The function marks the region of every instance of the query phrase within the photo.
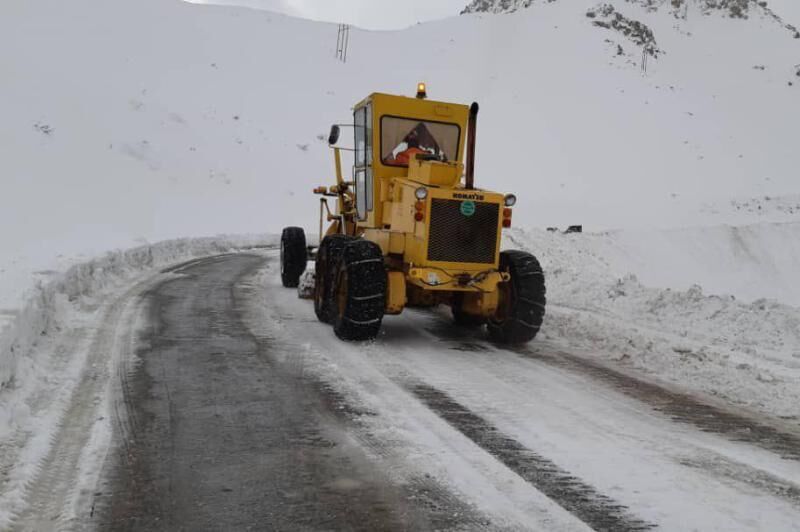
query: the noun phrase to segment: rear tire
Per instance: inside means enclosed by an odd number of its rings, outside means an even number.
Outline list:
[[[281,277],[283,286],[293,288],[298,286],[300,277],[304,273],[307,263],[307,251],[305,234],[303,229],[298,227],[286,227],[282,233],[280,246],[280,259]]]
[[[361,341],[373,339],[378,335],[384,313],[387,282],[387,278],[382,251],[378,245],[370,241],[359,239],[347,243],[344,247],[336,268],[335,287],[332,291],[333,324],[334,332],[340,339],[348,341]]]
[[[324,237],[318,250],[315,265],[314,311],[320,322],[331,323],[333,318],[332,288],[335,281],[335,271],[343,249],[347,242],[351,241],[356,237],[340,234],[334,234]]]
[[[539,262],[532,254],[521,251],[505,251],[500,253],[500,271],[511,274],[510,280],[499,285],[501,292],[501,303],[495,316],[488,320],[488,328],[491,340],[505,344],[519,344],[531,341],[536,335],[541,327],[545,312],[546,298],[545,278]]]

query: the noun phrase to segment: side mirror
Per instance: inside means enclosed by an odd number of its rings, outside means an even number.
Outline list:
[[[338,142],[340,134],[340,127],[337,125],[333,125],[331,128],[328,140],[329,145],[333,146]]]

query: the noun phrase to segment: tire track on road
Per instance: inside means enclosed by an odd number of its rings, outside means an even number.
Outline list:
[[[646,405],[675,422],[693,426],[703,432],[720,435],[731,441],[748,444],[772,452],[787,460],[800,461],[800,434],[781,429],[766,422],[754,419],[747,414],[711,404],[689,394],[638,378],[603,363],[560,350],[546,352],[535,344],[525,346],[513,347],[492,344],[481,331],[462,329],[448,322],[441,314],[431,313],[437,322],[426,330],[441,341],[451,345],[451,349],[464,350],[467,345],[471,351],[481,350],[478,345],[487,351],[498,350],[541,362],[577,374],[586,376],[602,383]]]
[[[369,430],[369,420],[379,415],[351,398],[349,393],[344,393],[324,375],[305,367],[303,352],[306,350],[291,340],[276,338],[272,330],[267,337],[261,323],[256,323],[248,315],[246,300],[260,297],[257,291],[257,285],[251,280],[243,280],[234,287],[234,298],[237,302],[235,311],[242,322],[248,324],[255,340],[275,370],[295,379],[302,375],[303,385],[309,387],[325,407],[326,414],[334,423],[342,425],[358,443],[373,459],[376,466],[380,466],[393,459],[393,444],[388,444]],[[413,512],[423,515],[425,528],[440,531],[453,530],[506,530],[503,526],[493,525],[487,517],[460,498],[458,494],[429,474],[413,474],[403,478],[397,485]],[[297,319],[293,316],[285,319]]]
[[[375,443],[379,454],[382,444],[442,458],[454,453],[468,457],[511,485],[518,484],[517,492],[499,490],[512,504],[504,511],[520,509],[540,518],[531,501],[546,500],[568,519],[601,529],[644,530],[660,525],[670,528],[687,525],[686,518],[701,523],[706,500],[713,499],[709,511],[728,526],[748,520],[747,504],[728,507],[734,501],[750,502],[767,497],[774,513],[767,521],[781,529],[795,516],[797,466],[759,449],[733,445],[724,437],[705,437],[701,431],[680,427],[661,413],[654,413],[650,404],[629,397],[582,367],[572,369],[556,359],[558,351],[542,341],[530,345],[529,349],[507,349],[490,343],[482,331],[454,325],[443,310],[410,310],[405,318],[387,322],[383,336],[368,346],[339,343],[323,328],[303,337],[304,326],[294,326],[297,319],[314,323],[313,315],[290,302],[289,295],[277,296],[279,289],[272,280],[260,281],[286,310],[271,313],[284,325],[270,330],[278,337],[283,327],[308,342],[304,347],[313,359],[319,342],[335,343],[320,354],[322,363],[317,364],[321,373],[351,403],[365,406],[369,412],[358,421],[395,439]],[[444,468],[443,482],[473,496],[457,470]],[[519,405],[547,417],[541,424],[515,409]],[[441,395],[423,401],[424,391],[444,394],[443,409],[432,406]],[[430,448],[414,442],[439,438],[439,447]],[[611,415],[610,421],[593,421],[592,411]],[[585,441],[597,455],[583,455],[579,443]],[[558,392],[561,386],[566,393],[563,399],[547,397],[547,391]],[[406,414],[426,422],[406,424]],[[683,515],[687,503],[694,512],[690,518]],[[387,418],[399,431],[386,431]],[[568,424],[574,421],[587,423],[575,426],[577,437]],[[652,488],[644,477],[656,475]],[[674,494],[661,503],[658,494]],[[585,505],[573,511],[564,504]],[[532,395],[545,401],[540,409]],[[595,410],[594,393],[602,403]],[[612,465],[601,464],[606,453]],[[562,420],[559,407],[569,416]],[[447,409],[456,413],[448,420]],[[542,488],[534,482],[550,483]],[[752,473],[758,482],[747,480]],[[622,411],[617,419],[615,405]]]
[[[85,361],[83,376],[73,392],[57,432],[53,438],[51,450],[39,467],[39,472],[28,490],[26,510],[17,517],[12,529],[27,530],[60,530],[76,526],[75,519],[83,516],[73,515],[74,511],[93,511],[90,494],[79,491],[90,489],[91,480],[81,486],[81,475],[99,473],[100,465],[90,455],[95,449],[102,449],[103,445],[94,440],[110,437],[105,431],[107,413],[103,410],[105,391],[119,361],[126,358],[133,345],[133,331],[141,293],[155,282],[155,277],[136,284],[108,307],[101,322],[105,326],[96,333]]]
[[[426,384],[412,384],[407,389],[449,424],[551,499],[594,529],[627,532],[651,530],[657,526],[630,514],[626,507],[599,493],[592,487],[560,468],[553,462],[530,450],[514,439],[504,434],[489,422],[457,402],[446,393]]]
[[[739,413],[709,404],[686,393],[672,390],[660,385],[637,378],[602,364],[585,358],[561,351],[552,355],[539,352],[532,348],[527,347],[520,349],[508,349],[517,354],[589,376],[606,384],[628,396],[648,405],[656,411],[665,415],[675,422],[691,425],[703,432],[717,434],[735,442],[744,443],[770,451],[787,460],[800,461],[800,435],[782,430],[766,423],[751,418],[745,414]]]

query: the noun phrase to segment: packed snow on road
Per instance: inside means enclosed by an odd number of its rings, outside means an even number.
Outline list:
[[[800,122],[800,19],[793,2],[474,0],[458,15],[396,31],[351,30],[346,63],[337,56],[337,24],[286,16],[283,2],[188,3],[176,0],[7,0],[0,5],[0,237],[0,530],[242,529],[663,530],[799,530],[800,514],[800,186],[797,179],[797,129]],[[446,308],[412,309],[385,318],[378,338],[365,343],[342,342],[314,315],[312,261],[298,290],[281,287],[279,239],[283,226],[299,226],[317,244],[319,205],[311,189],[333,183],[333,157],[327,143],[330,124],[350,123],[352,106],[373,91],[413,96],[418,81],[426,81],[430,99],[481,105],[475,185],[519,197],[501,247],[535,253],[547,279],[547,312],[540,334],[524,347],[490,343],[484,330],[455,326]]]

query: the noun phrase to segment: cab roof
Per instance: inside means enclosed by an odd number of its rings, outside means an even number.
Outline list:
[[[469,106],[461,104],[397,95],[376,92],[371,94],[355,105],[354,109],[360,108],[367,104],[372,103],[377,114],[388,114],[418,118],[426,118],[449,122],[466,123],[469,113]]]

